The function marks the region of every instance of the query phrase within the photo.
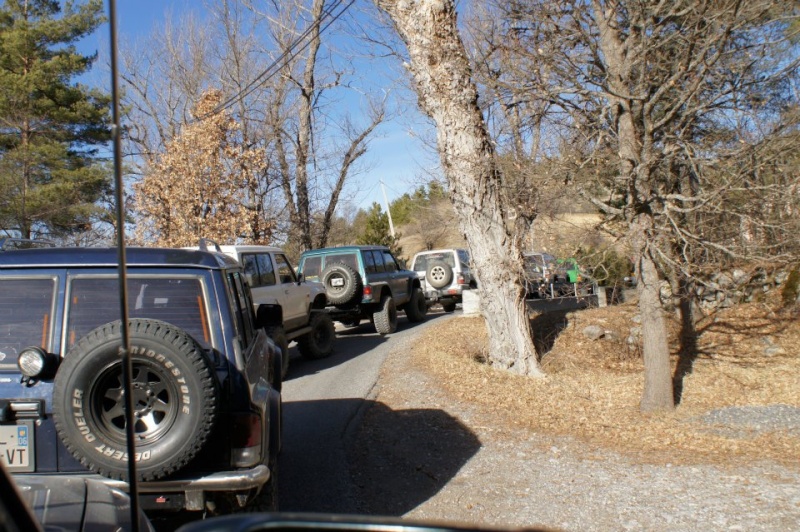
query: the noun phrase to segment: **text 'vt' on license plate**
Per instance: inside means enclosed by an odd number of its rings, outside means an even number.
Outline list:
[[[10,472],[30,472],[35,471],[33,422],[23,422],[15,425],[0,425],[0,460]]]

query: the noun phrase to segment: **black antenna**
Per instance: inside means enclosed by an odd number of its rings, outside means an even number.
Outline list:
[[[132,388],[132,364],[130,354],[130,343],[128,327],[128,306],[125,243],[123,189],[122,173],[121,130],[120,124],[117,57],[116,4],[116,0],[109,0],[110,52],[112,91],[112,130],[114,161],[115,191],[117,233],[117,245],[119,269],[119,283],[121,314],[121,329],[122,345],[120,349],[124,390],[124,407],[126,422],[126,439],[127,443],[129,495],[131,500],[131,526],[133,531],[139,531],[139,509],[135,454],[134,427]]]

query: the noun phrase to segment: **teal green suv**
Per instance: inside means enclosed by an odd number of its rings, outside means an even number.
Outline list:
[[[379,334],[389,334],[397,329],[397,310],[404,311],[410,322],[422,322],[427,314],[428,303],[422,290],[420,280],[415,272],[405,269],[386,246],[347,246],[320,249],[303,252],[297,269],[304,280],[320,282],[324,286],[330,315],[336,321],[348,326],[359,325],[363,319],[369,319]]]

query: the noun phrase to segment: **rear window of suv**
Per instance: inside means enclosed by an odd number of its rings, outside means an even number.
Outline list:
[[[429,264],[433,262],[443,262],[453,268],[455,267],[455,260],[452,252],[444,252],[440,253],[429,253],[422,255],[418,255],[415,261],[413,268],[414,271],[422,272],[426,271]]]
[[[211,343],[201,281],[197,278],[153,277],[128,277],[129,292],[128,309],[130,318],[146,318],[162,320],[180,328],[190,335],[204,348],[209,348]],[[66,344],[67,350],[93,329],[120,318],[119,291],[117,277],[77,277],[71,280],[69,291],[69,304],[67,314],[67,333]]]
[[[54,278],[36,278],[14,279],[0,279],[0,369],[17,370],[16,362],[19,352],[26,347],[37,346],[51,352],[52,322],[56,283]]]
[[[360,271],[357,253],[351,252],[349,253],[342,253],[320,256],[309,256],[304,259],[302,266],[303,279],[314,281],[318,281],[321,273],[325,266],[335,263],[343,263],[353,268],[356,272]],[[322,262],[324,257],[324,263]]]

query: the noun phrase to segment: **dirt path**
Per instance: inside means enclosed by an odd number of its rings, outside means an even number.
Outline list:
[[[577,442],[534,434],[503,424],[467,401],[447,396],[429,375],[415,365],[405,345],[397,348],[385,362],[375,399],[376,405],[367,412],[348,455],[362,513],[497,526],[539,526],[567,530],[797,530],[800,525],[800,471],[765,462],[727,466],[671,463],[669,455],[645,462],[607,449],[591,449]]]

